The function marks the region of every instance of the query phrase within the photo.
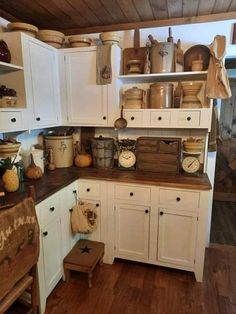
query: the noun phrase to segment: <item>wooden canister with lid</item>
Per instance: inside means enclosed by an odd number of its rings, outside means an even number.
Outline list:
[[[151,85],[150,86],[150,108],[160,109],[171,108],[173,103],[173,84],[171,83],[155,83]]]

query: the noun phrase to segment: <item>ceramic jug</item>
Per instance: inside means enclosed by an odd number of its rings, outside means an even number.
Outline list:
[[[11,59],[11,55],[7,45],[5,41],[1,40],[0,41],[0,61],[8,63],[10,63]]]

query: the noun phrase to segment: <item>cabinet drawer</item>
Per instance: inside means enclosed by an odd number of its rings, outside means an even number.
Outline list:
[[[43,202],[43,204],[41,204],[40,203],[38,212],[39,216],[39,221],[40,225],[42,228],[47,225],[53,220],[60,215],[59,200],[58,196],[55,195],[55,196],[50,197],[49,199]]]
[[[159,203],[162,205],[168,205],[173,206],[176,208],[180,208],[186,210],[190,209],[189,210],[198,208],[199,207],[200,193],[198,192],[189,191],[177,190],[172,190],[168,189],[160,188],[159,197]]]
[[[100,197],[100,184],[99,182],[89,181],[79,181],[79,197],[82,198],[89,198]]]
[[[128,124],[127,125],[128,127],[141,126],[143,125],[143,112],[141,111],[125,111],[124,113],[124,117],[127,121]]]
[[[170,121],[171,115],[170,111],[163,111],[157,112],[152,111],[150,114],[150,122],[151,126],[159,127],[168,126],[170,125]]]
[[[178,122],[178,126],[189,127],[198,127],[200,126],[200,122],[201,112],[197,110],[198,111],[185,110],[187,111],[182,111],[178,112],[178,119],[177,124]]]
[[[151,196],[151,189],[148,187],[143,187],[123,185],[115,185],[115,198],[118,199],[135,201],[148,202],[150,202]]]
[[[0,112],[0,129],[3,130],[17,130],[22,128],[22,113],[19,111],[15,111],[17,112]]]

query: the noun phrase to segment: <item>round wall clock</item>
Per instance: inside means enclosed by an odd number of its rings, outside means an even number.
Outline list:
[[[131,168],[135,165],[136,161],[136,157],[134,153],[132,151],[128,150],[125,150],[121,152],[118,158],[119,165],[124,168]]]

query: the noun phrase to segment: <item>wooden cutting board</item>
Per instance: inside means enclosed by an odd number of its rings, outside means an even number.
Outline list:
[[[128,70],[127,65],[128,61],[133,60],[142,60],[141,67],[142,74],[144,70],[144,66],[146,55],[147,51],[148,53],[148,48],[146,47],[140,47],[140,33],[139,29],[135,29],[134,34],[134,48],[125,48],[123,51],[123,72],[122,74],[126,75],[128,74]]]

